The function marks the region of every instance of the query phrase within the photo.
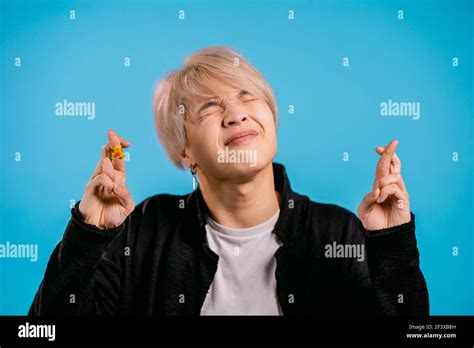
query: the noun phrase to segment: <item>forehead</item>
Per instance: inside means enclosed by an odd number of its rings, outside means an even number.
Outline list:
[[[189,99],[191,105],[194,109],[199,108],[202,104],[211,99],[218,98],[223,98],[225,99],[231,97],[235,97],[240,92],[241,88],[232,86],[228,84],[218,81],[216,81],[204,91],[200,91],[200,93],[196,93],[191,95]]]

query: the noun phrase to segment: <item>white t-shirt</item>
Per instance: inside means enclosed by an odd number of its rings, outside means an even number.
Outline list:
[[[279,211],[266,222],[250,228],[230,228],[219,224],[210,217],[207,217],[206,236],[209,246],[219,257],[217,270],[201,310],[201,315],[282,315],[276,292],[276,281],[275,277],[276,261],[274,254],[282,244],[276,235],[272,233],[279,216]]]

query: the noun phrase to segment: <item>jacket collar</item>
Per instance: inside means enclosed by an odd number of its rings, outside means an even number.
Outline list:
[[[308,216],[305,213],[309,200],[306,196],[301,196],[291,190],[290,183],[284,166],[278,163],[273,163],[273,169],[275,190],[280,194],[281,201],[279,218],[275,226],[274,232],[284,244],[299,236],[301,229],[305,222],[300,218]],[[188,200],[191,205],[192,209],[197,216],[200,226],[203,227],[206,225],[206,217],[208,209],[201,191],[198,187],[193,193],[188,196]]]

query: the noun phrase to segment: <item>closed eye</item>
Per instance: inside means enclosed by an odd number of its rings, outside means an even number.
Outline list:
[[[219,104],[213,104],[212,106],[208,106],[205,110],[205,114],[204,112],[201,118],[214,115],[215,114],[221,111],[224,108]]]
[[[248,102],[255,101],[256,99],[253,95],[248,92],[243,90],[243,91],[240,92],[240,99],[244,102]]]

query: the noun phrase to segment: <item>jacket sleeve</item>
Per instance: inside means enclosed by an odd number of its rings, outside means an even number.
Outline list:
[[[55,248],[48,262],[44,277],[35,296],[28,313],[30,315],[111,315],[115,313],[120,289],[120,280],[121,276],[120,263],[115,260],[111,260],[103,256],[105,251],[113,244],[122,242],[128,219],[121,225],[111,230],[102,230],[92,225],[84,223],[78,211],[78,201],[71,211],[71,217],[61,241]]]
[[[415,215],[411,212],[411,222],[389,228],[372,231],[366,231],[361,222],[354,214],[349,225],[350,230],[362,235],[365,240],[367,262],[365,266],[368,270],[372,291],[375,295],[375,302],[378,308],[372,311],[386,316],[403,315],[429,315],[429,300],[427,286],[423,275],[420,269],[419,254],[415,233]]]

